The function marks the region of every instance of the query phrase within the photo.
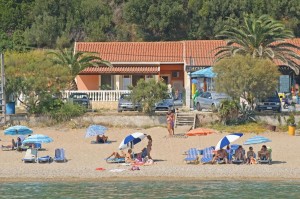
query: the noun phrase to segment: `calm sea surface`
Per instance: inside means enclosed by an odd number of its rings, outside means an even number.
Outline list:
[[[18,183],[0,183],[0,198],[85,198],[131,198],[201,198],[212,198],[216,199],[221,198],[274,198],[278,199],[281,198],[285,199],[288,198],[295,199],[300,198],[300,181],[261,182],[239,181],[178,181],[174,182],[166,181],[152,182],[154,181],[136,182],[123,181],[121,182],[81,182],[76,183],[60,182],[34,182],[26,183],[22,182]]]

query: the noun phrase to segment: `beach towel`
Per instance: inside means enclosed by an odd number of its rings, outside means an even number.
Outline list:
[[[109,170],[109,172],[122,172],[126,170],[124,169],[111,169],[113,170]]]
[[[125,163],[125,158],[110,158],[106,159],[106,162],[109,163]]]

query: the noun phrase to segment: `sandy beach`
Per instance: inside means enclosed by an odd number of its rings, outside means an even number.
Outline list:
[[[64,163],[52,163],[48,164],[30,163],[26,163],[21,162],[26,152],[8,151],[0,151],[0,181],[86,181],[134,180],[211,180],[218,179],[227,180],[231,179],[246,180],[300,180],[300,159],[299,148],[300,136],[290,136],[285,132],[268,132],[259,134],[273,140],[266,145],[272,147],[272,153],[273,165],[239,165],[227,164],[218,165],[186,164],[183,160],[185,157],[184,152],[193,147],[201,149],[210,146],[216,145],[219,140],[228,133],[216,133],[206,136],[197,136],[185,138],[178,136],[171,138],[166,138],[167,133],[167,129],[163,127],[156,127],[147,129],[125,128],[109,128],[106,134],[112,142],[111,144],[90,144],[90,142],[96,138],[85,138],[86,128],[78,129],[70,129],[62,127],[32,127],[34,134],[44,134],[49,136],[54,139],[54,142],[47,144],[43,144],[44,151],[39,151],[38,156],[42,156],[49,155],[53,157],[56,148],[64,148],[68,162]],[[141,132],[151,135],[153,139],[153,143],[151,155],[155,161],[154,165],[146,166],[139,166],[140,170],[136,171],[130,171],[131,167],[120,164],[108,164],[104,159],[114,151],[118,151],[118,146],[125,136],[135,132]],[[134,152],[140,152],[147,144],[147,139],[145,139],[134,147]],[[2,134],[0,144],[5,145],[10,143],[13,137]],[[234,143],[241,144],[256,134],[247,133]],[[184,134],[188,129],[188,127],[179,127],[175,129],[175,134]],[[261,147],[261,144],[252,145],[256,153]],[[247,151],[250,146],[243,146]],[[105,170],[96,170],[96,168],[102,168]]]

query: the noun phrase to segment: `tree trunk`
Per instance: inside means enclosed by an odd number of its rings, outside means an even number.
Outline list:
[[[68,90],[78,90],[78,89],[75,79],[73,80],[69,83]]]

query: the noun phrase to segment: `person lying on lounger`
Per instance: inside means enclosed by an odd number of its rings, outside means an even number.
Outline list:
[[[224,161],[224,162],[226,165],[228,161],[227,158],[227,153],[225,149],[221,149],[217,151],[212,160],[212,164],[213,164],[218,160]]]
[[[266,145],[263,145],[260,151],[258,151],[258,158],[261,160],[266,159],[264,160],[268,160],[270,156],[269,151],[267,149]]]
[[[97,143],[106,143],[107,142],[108,136],[102,135],[103,136],[97,135],[96,140]]]
[[[110,159],[112,157],[117,159],[121,158],[125,158],[125,162],[128,163],[136,162],[132,159],[132,150],[130,149],[128,149],[128,152],[124,153],[124,151],[119,152],[121,153],[115,152],[114,152],[106,159]]]

